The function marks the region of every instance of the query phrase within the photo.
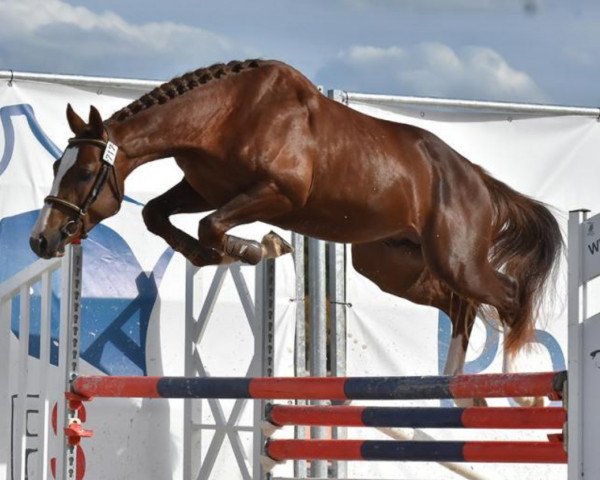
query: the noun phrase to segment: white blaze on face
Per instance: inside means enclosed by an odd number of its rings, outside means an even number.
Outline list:
[[[54,196],[58,195],[60,185],[63,179],[66,174],[75,163],[77,159],[79,149],[76,147],[68,147],[65,151],[60,161],[58,171],[54,179],[50,195]]]
[[[76,147],[68,147],[65,151],[60,161],[58,170],[53,182],[51,190],[49,195],[57,197],[62,180],[66,174],[75,163],[77,159],[79,149]],[[40,213],[37,221],[34,227],[34,231],[44,231],[46,228],[49,216],[51,211],[51,207],[49,204],[45,204]]]

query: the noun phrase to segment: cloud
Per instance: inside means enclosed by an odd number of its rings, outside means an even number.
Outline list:
[[[412,47],[403,47],[395,46],[384,48],[369,46],[354,46],[339,53],[338,57],[318,73],[317,81],[326,85],[336,84],[350,91],[480,99],[524,101],[534,102],[547,100],[545,95],[528,74],[513,67],[497,52],[488,47],[466,47],[456,50],[444,44],[438,43],[423,43]]]
[[[417,10],[458,11],[506,10],[512,10],[516,9],[524,11],[526,13],[536,13],[544,0],[521,0],[517,1],[495,0],[338,0],[344,5],[350,8],[361,9],[381,7],[382,8],[411,8]]]
[[[111,12],[96,13],[84,7],[73,6],[61,0],[0,0],[0,17],[2,21],[0,32],[0,62],[3,68],[11,68],[16,70],[41,69],[52,72],[121,75],[143,77],[149,73],[157,71],[156,65],[162,65],[160,70],[174,74],[213,62],[236,57],[254,56],[247,48],[236,44],[225,37],[204,29],[166,21],[140,24],[129,23],[121,17]]]

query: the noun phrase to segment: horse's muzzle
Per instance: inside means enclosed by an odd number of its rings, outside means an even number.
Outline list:
[[[33,252],[38,256],[42,258],[49,259],[57,256],[61,256],[62,252],[59,247],[60,241],[54,240],[55,241],[49,240],[44,234],[40,233],[31,236],[29,240],[30,246]],[[59,233],[59,237],[61,236]]]

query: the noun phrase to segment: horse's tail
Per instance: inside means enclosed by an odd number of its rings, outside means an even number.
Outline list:
[[[505,338],[505,350],[509,355],[513,355],[533,339],[534,328],[537,316],[547,284],[551,280],[564,246],[561,231],[556,219],[544,204],[517,192],[501,182],[482,172],[484,181],[488,187],[495,210],[495,217],[494,221],[495,235],[490,253],[490,260],[493,266],[516,280],[518,285],[519,310],[513,319],[504,319],[508,332]]]

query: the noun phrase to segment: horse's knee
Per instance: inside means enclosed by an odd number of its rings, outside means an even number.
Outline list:
[[[152,233],[157,234],[159,233],[164,222],[164,218],[160,214],[160,210],[158,209],[158,205],[155,200],[151,200],[142,208],[142,217],[147,229]]]
[[[423,267],[417,252],[387,246],[383,243],[374,243],[370,244],[357,244],[352,246],[352,264],[356,271],[377,285],[382,291],[414,301],[410,293],[423,272]]]
[[[355,270],[364,276],[370,279],[369,273],[371,275],[372,270],[368,261],[367,257],[362,253],[360,245],[353,245],[351,251],[352,264]]]
[[[217,218],[212,215],[208,215],[200,220],[198,228],[198,238],[201,244],[207,247],[216,249],[220,251],[224,251],[224,242],[225,232]]]
[[[360,274],[377,285],[383,292],[399,295],[386,280],[386,272],[382,271],[382,267],[372,253],[371,249],[363,247],[359,245],[352,245],[352,264],[354,269]]]

